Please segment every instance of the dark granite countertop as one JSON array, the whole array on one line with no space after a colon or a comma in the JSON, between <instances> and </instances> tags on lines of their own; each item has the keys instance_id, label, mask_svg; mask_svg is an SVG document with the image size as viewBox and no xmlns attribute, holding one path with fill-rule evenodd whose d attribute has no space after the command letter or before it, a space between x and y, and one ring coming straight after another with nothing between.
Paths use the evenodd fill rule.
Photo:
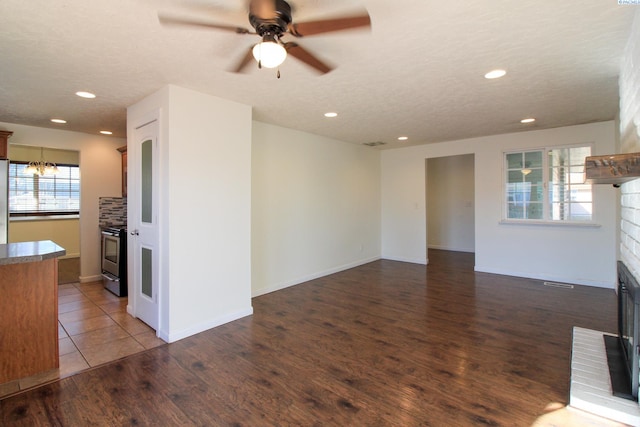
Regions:
<instances>
[{"instance_id":1,"label":"dark granite countertop","mask_svg":"<svg viewBox=\"0 0 640 427\"><path fill-rule=\"evenodd\" d=\"M42 261L48 259L60 257L66 255L66 250L50 240L25 242L0 244L0 265L4 265Z\"/></svg>"}]
</instances>

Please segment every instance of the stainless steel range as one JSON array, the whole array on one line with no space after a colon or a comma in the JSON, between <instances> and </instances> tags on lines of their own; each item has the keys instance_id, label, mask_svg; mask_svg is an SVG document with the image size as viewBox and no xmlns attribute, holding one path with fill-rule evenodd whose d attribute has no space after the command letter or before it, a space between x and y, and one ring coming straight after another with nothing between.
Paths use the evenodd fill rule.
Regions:
<instances>
[{"instance_id":1,"label":"stainless steel range","mask_svg":"<svg viewBox=\"0 0 640 427\"><path fill-rule=\"evenodd\" d=\"M114 225L116 226L103 227L101 232L102 236L102 274L104 287L116 295L121 296L128 296L127 275L127 231L125 225Z\"/></svg>"}]
</instances>

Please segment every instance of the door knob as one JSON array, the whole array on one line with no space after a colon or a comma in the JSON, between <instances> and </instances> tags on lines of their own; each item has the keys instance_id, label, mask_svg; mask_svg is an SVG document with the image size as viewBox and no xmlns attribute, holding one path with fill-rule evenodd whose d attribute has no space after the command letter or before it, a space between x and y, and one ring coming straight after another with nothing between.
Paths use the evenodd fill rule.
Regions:
<instances>
[{"instance_id":1,"label":"door knob","mask_svg":"<svg viewBox=\"0 0 640 427\"><path fill-rule=\"evenodd\" d=\"M134 235L138 236L139 235L139 231L138 230L134 230L129 234Z\"/></svg>"}]
</instances>

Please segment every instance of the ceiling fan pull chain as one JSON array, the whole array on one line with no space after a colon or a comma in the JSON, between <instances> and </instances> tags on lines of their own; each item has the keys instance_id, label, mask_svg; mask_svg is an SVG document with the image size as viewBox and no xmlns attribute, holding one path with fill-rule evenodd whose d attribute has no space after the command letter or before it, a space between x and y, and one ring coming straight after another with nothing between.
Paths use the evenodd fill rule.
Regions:
<instances>
[{"instance_id":1,"label":"ceiling fan pull chain","mask_svg":"<svg viewBox=\"0 0 640 427\"><path fill-rule=\"evenodd\" d=\"M277 77L279 80L281 76L280 71L278 68L277 73Z\"/></svg>"}]
</instances>

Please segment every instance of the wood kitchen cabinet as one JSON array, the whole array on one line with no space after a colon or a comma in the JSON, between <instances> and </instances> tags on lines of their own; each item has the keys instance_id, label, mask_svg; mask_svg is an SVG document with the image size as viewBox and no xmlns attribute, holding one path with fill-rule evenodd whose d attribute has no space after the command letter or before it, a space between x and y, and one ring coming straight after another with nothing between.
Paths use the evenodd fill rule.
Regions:
<instances>
[{"instance_id":1,"label":"wood kitchen cabinet","mask_svg":"<svg viewBox=\"0 0 640 427\"><path fill-rule=\"evenodd\" d=\"M57 276L58 258L67 252L52 241L38 241L0 244L0 303L0 384L39 374L59 367L58 316L58 291Z\"/></svg>"},{"instance_id":2,"label":"wood kitchen cabinet","mask_svg":"<svg viewBox=\"0 0 640 427\"><path fill-rule=\"evenodd\" d=\"M13 133L14 132L8 131L0 130L0 159L7 159L8 151L8 139Z\"/></svg>"},{"instance_id":3,"label":"wood kitchen cabinet","mask_svg":"<svg viewBox=\"0 0 640 427\"><path fill-rule=\"evenodd\" d=\"M122 160L121 166L122 180L122 197L127 197L127 146L123 146L118 148L118 150L121 154Z\"/></svg>"}]
</instances>

